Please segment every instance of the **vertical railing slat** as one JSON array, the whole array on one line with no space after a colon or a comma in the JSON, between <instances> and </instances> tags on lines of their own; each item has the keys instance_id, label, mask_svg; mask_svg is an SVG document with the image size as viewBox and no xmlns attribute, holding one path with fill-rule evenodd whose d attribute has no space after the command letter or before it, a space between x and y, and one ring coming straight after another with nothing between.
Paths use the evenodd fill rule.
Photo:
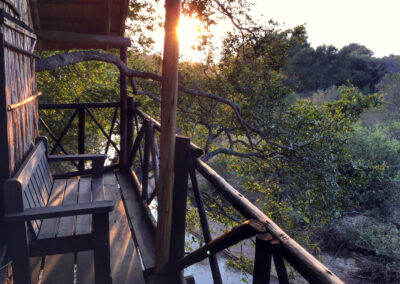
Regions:
<instances>
[{"instance_id":1,"label":"vertical railing slat","mask_svg":"<svg viewBox=\"0 0 400 284\"><path fill-rule=\"evenodd\" d=\"M279 281L280 284L289 284L289 281L286 269L281 252L280 241L277 239L275 239L271 241L271 243L273 258Z\"/></svg>"},{"instance_id":2,"label":"vertical railing slat","mask_svg":"<svg viewBox=\"0 0 400 284\"><path fill-rule=\"evenodd\" d=\"M84 106L80 106L82 107L79 107L78 126L78 153L80 154L84 154L85 152L85 110ZM84 161L79 161L79 171L83 171L85 166Z\"/></svg>"},{"instance_id":3,"label":"vertical railing slat","mask_svg":"<svg viewBox=\"0 0 400 284\"><path fill-rule=\"evenodd\" d=\"M149 120L144 120L145 136L144 155L144 159L142 167L142 194L141 199L147 201L149 197L148 194L148 178L149 172L150 152L150 138L153 126L151 121Z\"/></svg>"},{"instance_id":4,"label":"vertical railing slat","mask_svg":"<svg viewBox=\"0 0 400 284\"><path fill-rule=\"evenodd\" d=\"M206 213L204 205L204 202L199 189L195 171L193 164L193 159L191 156L189 163L189 172L191 180L193 190L198 210L204 239L205 243L209 243L212 239L211 233L209 227ZM222 284L222 279L218 263L217 257L214 253L209 256L209 261L213 279L214 284Z\"/></svg>"},{"instance_id":5,"label":"vertical railing slat","mask_svg":"<svg viewBox=\"0 0 400 284\"><path fill-rule=\"evenodd\" d=\"M271 240L274 238L268 233L264 234L257 235L256 240L255 256L253 276L253 284L265 284L270 282L271 264L272 253L271 244Z\"/></svg>"}]
</instances>

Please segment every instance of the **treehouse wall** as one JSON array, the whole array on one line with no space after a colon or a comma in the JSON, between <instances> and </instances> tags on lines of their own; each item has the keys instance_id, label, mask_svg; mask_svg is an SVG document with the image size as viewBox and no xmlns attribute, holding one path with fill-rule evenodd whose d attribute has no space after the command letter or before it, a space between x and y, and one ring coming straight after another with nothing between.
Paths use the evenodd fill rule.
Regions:
<instances>
[{"instance_id":1,"label":"treehouse wall","mask_svg":"<svg viewBox=\"0 0 400 284\"><path fill-rule=\"evenodd\" d=\"M38 134L38 103L36 99L16 108L12 110L7 110L10 105L22 102L27 98L37 93L37 89L35 73L35 58L29 55L33 50L37 38L30 28L32 25L29 8L27 0L0 0L1 17L0 28L0 183L1 189L5 179L13 175L20 165ZM2 199L3 195L2 190L0 192L0 218L2 215L3 200Z\"/></svg>"},{"instance_id":2,"label":"treehouse wall","mask_svg":"<svg viewBox=\"0 0 400 284\"><path fill-rule=\"evenodd\" d=\"M2 98L5 102L6 109L9 105L18 103L31 96L37 93L35 73L35 58L11 48L7 47L7 43L26 51L32 51L36 40L35 35L24 28L10 21L2 24L1 31L4 45L3 50L4 56L4 60L1 67L5 69L4 76L4 82ZM12 174L22 161L34 140L38 134L38 115L37 100L34 100L10 111L6 110L7 132L8 156L8 164L9 174ZM28 26L32 26L30 18L29 8L26 1L16 0L6 0L12 1L16 9L20 14L19 20L23 22ZM3 7L5 12L18 19L18 15L10 8L10 4L0 2Z\"/></svg>"}]
</instances>

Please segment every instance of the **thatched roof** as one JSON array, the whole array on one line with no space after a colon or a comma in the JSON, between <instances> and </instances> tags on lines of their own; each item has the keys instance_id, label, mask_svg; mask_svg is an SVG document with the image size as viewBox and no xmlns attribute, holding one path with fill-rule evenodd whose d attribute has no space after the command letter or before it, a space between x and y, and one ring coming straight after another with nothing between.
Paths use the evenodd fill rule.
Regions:
<instances>
[{"instance_id":1,"label":"thatched roof","mask_svg":"<svg viewBox=\"0 0 400 284\"><path fill-rule=\"evenodd\" d=\"M119 47L127 44L127 40L119 42L124 34L125 24L129 4L129 0L31 0L31 9L34 28L40 38L39 49L48 49L52 50L57 49L84 48L96 48ZM112 44L106 43L109 38Z\"/></svg>"}]
</instances>

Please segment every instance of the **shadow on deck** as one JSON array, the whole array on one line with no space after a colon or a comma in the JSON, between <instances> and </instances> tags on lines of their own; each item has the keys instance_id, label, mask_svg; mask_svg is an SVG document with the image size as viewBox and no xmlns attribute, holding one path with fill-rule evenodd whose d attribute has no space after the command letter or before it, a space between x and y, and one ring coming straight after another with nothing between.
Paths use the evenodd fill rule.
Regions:
<instances>
[{"instance_id":1,"label":"shadow on deck","mask_svg":"<svg viewBox=\"0 0 400 284\"><path fill-rule=\"evenodd\" d=\"M104 186L106 199L114 200L115 207L109 216L110 232L110 241L111 267L113 283L146 283L142 271L142 263L135 245L135 241L132 236L132 221L127 216L134 214L142 214L139 203L134 202L140 200L134 197L136 196L129 183L127 183L124 176L119 173L109 172L104 174ZM68 284L75 283L94 283L94 264L93 251L86 251L77 253L31 258L32 280L33 283L46 283ZM142 222L147 222L143 218ZM121 180L121 188L119 181Z\"/></svg>"}]
</instances>

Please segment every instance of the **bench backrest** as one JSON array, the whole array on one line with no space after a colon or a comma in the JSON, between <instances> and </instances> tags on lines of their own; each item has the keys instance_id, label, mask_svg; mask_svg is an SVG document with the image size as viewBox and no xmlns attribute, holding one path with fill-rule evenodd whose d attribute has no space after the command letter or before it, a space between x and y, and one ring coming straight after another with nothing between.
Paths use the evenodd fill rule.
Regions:
<instances>
[{"instance_id":1,"label":"bench backrest","mask_svg":"<svg viewBox=\"0 0 400 284\"><path fill-rule=\"evenodd\" d=\"M7 213L11 211L15 212L19 210L17 206L13 206L13 200L8 206L7 204L10 199L17 197L17 199L22 200L23 204L22 210L27 208L42 207L47 205L52 188L53 181L47 160L46 150L46 146L43 141L39 140L33 148L18 171L14 176L13 181L9 182L5 182L5 208ZM32 234L37 235L41 225L42 220L33 220L28 226ZM15 178L21 184L15 187ZM9 191L14 190L20 191L20 193ZM21 194L21 197L15 196ZM14 182L14 186L10 185ZM8 187L14 187L14 188L6 188Z\"/></svg>"}]
</instances>

